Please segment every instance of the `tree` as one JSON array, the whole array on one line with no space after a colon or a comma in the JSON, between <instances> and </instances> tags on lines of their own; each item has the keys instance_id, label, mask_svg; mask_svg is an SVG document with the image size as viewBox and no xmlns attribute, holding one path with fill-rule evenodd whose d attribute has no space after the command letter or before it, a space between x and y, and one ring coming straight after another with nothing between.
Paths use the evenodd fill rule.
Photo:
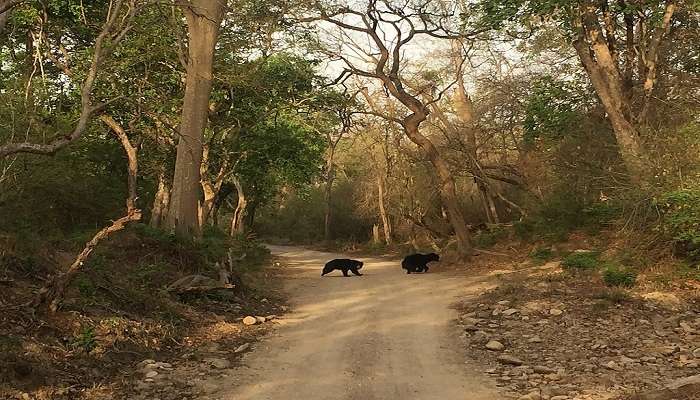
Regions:
<instances>
[{"instance_id":1,"label":"tree","mask_svg":"<svg viewBox=\"0 0 700 400\"><path fill-rule=\"evenodd\" d=\"M220 0L192 0L184 3L182 9L186 18L188 29L188 50L186 86L180 124L175 170L169 209L166 221L167 228L181 235L188 236L198 236L201 232L198 209L200 186L200 171L205 127L208 121L209 100L211 91L215 47L224 11L224 3Z\"/></svg>"},{"instance_id":2,"label":"tree","mask_svg":"<svg viewBox=\"0 0 700 400\"><path fill-rule=\"evenodd\" d=\"M621 157L633 183L640 185L649 179L647 154L643 147L639 129L648 120L661 59L660 55L665 42L669 41L673 19L682 3L673 0L644 2L627 1L623 0L613 3L607 0L598 2L587 0L576 1L568 0L516 0L505 2L487 0L480 3L483 13L483 21L490 26L501 27L509 21L516 20L528 26L532 23L532 15L553 19L569 39L605 110L614 132Z\"/></svg>"},{"instance_id":3,"label":"tree","mask_svg":"<svg viewBox=\"0 0 700 400\"><path fill-rule=\"evenodd\" d=\"M341 33L337 35L339 42L335 44L335 49L325 51L329 56L344 63L345 69L338 82L345 81L349 75L378 80L386 92L400 102L410 113L401 118L386 116L380 110L374 109L375 113L401 125L408 138L422 149L425 155L431 163L439 180L438 190L456 237L458 252L463 256L470 256L471 249L470 235L457 197L454 177L447 163L433 142L419 131L421 124L426 121L430 112L430 103L420 99L420 93L410 93L402 70L406 48L417 37L459 38L464 35L451 31L443 25L444 20L451 17L450 12L444 12L438 7L433 10L431 2L400 4L387 1L383 2L370 0L363 11L356 11L347 7L320 8L320 15L303 19L307 21L323 21L336 27ZM346 54L361 54L359 63ZM355 40L352 35L363 35L362 40ZM387 37L386 32L391 32L392 37ZM364 40L369 44L363 47Z\"/></svg>"}]
</instances>

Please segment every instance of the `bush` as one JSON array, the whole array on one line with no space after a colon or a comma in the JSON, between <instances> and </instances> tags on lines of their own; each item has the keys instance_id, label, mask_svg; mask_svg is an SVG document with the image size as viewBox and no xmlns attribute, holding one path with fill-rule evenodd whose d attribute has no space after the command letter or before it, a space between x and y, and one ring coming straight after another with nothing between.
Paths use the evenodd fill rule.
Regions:
<instances>
[{"instance_id":1,"label":"bush","mask_svg":"<svg viewBox=\"0 0 700 400\"><path fill-rule=\"evenodd\" d=\"M598 267L599 261L599 253L586 251L584 252L575 252L568 255L562 260L562 267L567 270L592 270Z\"/></svg>"},{"instance_id":2,"label":"bush","mask_svg":"<svg viewBox=\"0 0 700 400\"><path fill-rule=\"evenodd\" d=\"M668 192L659 197L657 201L657 207L661 210L662 216L660 227L661 232L668 238L673 241L677 250L680 255L691 258L700 258L700 188L688 189Z\"/></svg>"},{"instance_id":3,"label":"bush","mask_svg":"<svg viewBox=\"0 0 700 400\"><path fill-rule=\"evenodd\" d=\"M636 272L629 269L612 264L606 267L603 272L603 280L607 286L614 287L631 287L635 285L637 276Z\"/></svg>"},{"instance_id":4,"label":"bush","mask_svg":"<svg viewBox=\"0 0 700 400\"><path fill-rule=\"evenodd\" d=\"M494 246L497 242L503 239L507 236L507 232L504 228L500 226L495 225L493 226L489 226L487 229L476 234L473 239L474 245L477 247L486 248Z\"/></svg>"},{"instance_id":5,"label":"bush","mask_svg":"<svg viewBox=\"0 0 700 400\"><path fill-rule=\"evenodd\" d=\"M554 254L551 248L547 247L539 247L530 252L529 256L533 261L539 265L546 263L554 257Z\"/></svg>"}]
</instances>

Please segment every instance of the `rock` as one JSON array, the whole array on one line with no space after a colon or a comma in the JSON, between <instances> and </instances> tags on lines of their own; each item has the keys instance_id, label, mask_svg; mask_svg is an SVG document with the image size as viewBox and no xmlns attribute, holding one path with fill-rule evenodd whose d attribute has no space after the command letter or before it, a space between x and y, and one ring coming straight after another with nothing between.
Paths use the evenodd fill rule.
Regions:
<instances>
[{"instance_id":1,"label":"rock","mask_svg":"<svg viewBox=\"0 0 700 400\"><path fill-rule=\"evenodd\" d=\"M239 353L245 351L249 348L250 348L251 344L250 343L246 343L242 345L237 347L234 352L235 353Z\"/></svg>"},{"instance_id":2,"label":"rock","mask_svg":"<svg viewBox=\"0 0 700 400\"><path fill-rule=\"evenodd\" d=\"M256 324L258 321L256 317L250 316L245 316L242 321L244 325L248 325L248 326Z\"/></svg>"},{"instance_id":3,"label":"rock","mask_svg":"<svg viewBox=\"0 0 700 400\"><path fill-rule=\"evenodd\" d=\"M542 341L542 339L538 336L534 336L529 339L528 340L529 343L541 343Z\"/></svg>"},{"instance_id":4,"label":"rock","mask_svg":"<svg viewBox=\"0 0 700 400\"><path fill-rule=\"evenodd\" d=\"M497 358L497 360L501 363L511 365L519 366L525 363L521 360L513 356L507 355L502 355Z\"/></svg>"},{"instance_id":5,"label":"rock","mask_svg":"<svg viewBox=\"0 0 700 400\"><path fill-rule=\"evenodd\" d=\"M491 340L484 346L488 349L494 351L500 351L504 349L505 347L503 344L495 340Z\"/></svg>"},{"instance_id":6,"label":"rock","mask_svg":"<svg viewBox=\"0 0 700 400\"><path fill-rule=\"evenodd\" d=\"M562 314L563 312L562 310L555 308L553 308L549 310L549 314L553 316L558 316Z\"/></svg>"},{"instance_id":7,"label":"rock","mask_svg":"<svg viewBox=\"0 0 700 400\"><path fill-rule=\"evenodd\" d=\"M679 325L686 333L692 333L696 331L687 323L685 322L680 322Z\"/></svg>"},{"instance_id":8,"label":"rock","mask_svg":"<svg viewBox=\"0 0 700 400\"><path fill-rule=\"evenodd\" d=\"M518 400L540 400L543 398L542 397L539 392L533 392L529 393L519 397Z\"/></svg>"},{"instance_id":9,"label":"rock","mask_svg":"<svg viewBox=\"0 0 700 400\"><path fill-rule=\"evenodd\" d=\"M519 310L514 308L510 308L505 310L502 312L503 315L508 316L512 315L519 312Z\"/></svg>"},{"instance_id":10,"label":"rock","mask_svg":"<svg viewBox=\"0 0 700 400\"><path fill-rule=\"evenodd\" d=\"M277 319L277 316L273 314L269 315L265 317L267 321L271 321Z\"/></svg>"},{"instance_id":11,"label":"rock","mask_svg":"<svg viewBox=\"0 0 700 400\"><path fill-rule=\"evenodd\" d=\"M152 359L146 359L142 361L139 364L143 365L154 364L156 363L156 361Z\"/></svg>"},{"instance_id":12,"label":"rock","mask_svg":"<svg viewBox=\"0 0 700 400\"><path fill-rule=\"evenodd\" d=\"M211 358L206 360L208 364L212 367L216 369L225 369L230 367L231 363L227 360L220 358Z\"/></svg>"},{"instance_id":13,"label":"rock","mask_svg":"<svg viewBox=\"0 0 700 400\"><path fill-rule=\"evenodd\" d=\"M255 316L255 320L256 319L258 323L262 323L266 322L266 318L263 316Z\"/></svg>"},{"instance_id":14,"label":"rock","mask_svg":"<svg viewBox=\"0 0 700 400\"><path fill-rule=\"evenodd\" d=\"M695 358L700 358L700 348L694 349L692 353Z\"/></svg>"},{"instance_id":15,"label":"rock","mask_svg":"<svg viewBox=\"0 0 700 400\"><path fill-rule=\"evenodd\" d=\"M605 364L605 367L612 370L618 371L622 371L623 369L623 368L613 361L609 361L609 362Z\"/></svg>"},{"instance_id":16,"label":"rock","mask_svg":"<svg viewBox=\"0 0 700 400\"><path fill-rule=\"evenodd\" d=\"M540 374L544 375L549 374L556 373L556 370L553 369L545 366L534 366L533 369L534 372Z\"/></svg>"},{"instance_id":17,"label":"rock","mask_svg":"<svg viewBox=\"0 0 700 400\"><path fill-rule=\"evenodd\" d=\"M657 304L661 306L672 310L676 310L680 308L682 303L680 299L674 294L670 293L658 292L659 291L647 293L642 295L642 298L650 302Z\"/></svg>"},{"instance_id":18,"label":"rock","mask_svg":"<svg viewBox=\"0 0 700 400\"><path fill-rule=\"evenodd\" d=\"M697 385L700 390L700 374L678 379L666 385L666 389L675 390L683 389L692 385Z\"/></svg>"},{"instance_id":19,"label":"rock","mask_svg":"<svg viewBox=\"0 0 700 400\"><path fill-rule=\"evenodd\" d=\"M549 399L551 400L565 400L570 399L570 397L565 395L557 395L559 396L554 396Z\"/></svg>"},{"instance_id":20,"label":"rock","mask_svg":"<svg viewBox=\"0 0 700 400\"><path fill-rule=\"evenodd\" d=\"M145 374L146 378L153 378L159 374L157 371L151 370L153 371L150 371Z\"/></svg>"},{"instance_id":21,"label":"rock","mask_svg":"<svg viewBox=\"0 0 700 400\"><path fill-rule=\"evenodd\" d=\"M464 325L464 330L468 332L474 332L479 330L479 329L476 325L470 324L466 324L468 325Z\"/></svg>"}]
</instances>

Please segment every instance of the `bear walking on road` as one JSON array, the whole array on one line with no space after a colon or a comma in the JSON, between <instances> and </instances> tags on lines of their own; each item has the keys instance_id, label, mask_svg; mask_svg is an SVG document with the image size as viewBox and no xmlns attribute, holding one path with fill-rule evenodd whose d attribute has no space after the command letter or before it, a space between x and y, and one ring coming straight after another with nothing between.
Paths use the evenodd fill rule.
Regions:
<instances>
[{"instance_id":1,"label":"bear walking on road","mask_svg":"<svg viewBox=\"0 0 700 400\"><path fill-rule=\"evenodd\" d=\"M439 255L435 253L423 254L418 253L406 256L402 262L402 268L406 270L408 274L415 272L428 272L428 268L427 263L434 261L439 261Z\"/></svg>"},{"instance_id":2,"label":"bear walking on road","mask_svg":"<svg viewBox=\"0 0 700 400\"><path fill-rule=\"evenodd\" d=\"M359 271L363 266L363 262L357 260L347 259L334 259L325 264L321 277L335 270L342 270L343 276L348 277L348 271L352 272L355 276L363 276Z\"/></svg>"}]
</instances>

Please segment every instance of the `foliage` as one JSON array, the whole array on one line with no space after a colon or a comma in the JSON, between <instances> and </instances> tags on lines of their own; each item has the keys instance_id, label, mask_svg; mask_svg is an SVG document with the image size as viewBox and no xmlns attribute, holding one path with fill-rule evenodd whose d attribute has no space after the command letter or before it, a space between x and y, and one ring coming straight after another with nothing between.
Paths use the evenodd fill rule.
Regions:
<instances>
[{"instance_id":1,"label":"foliage","mask_svg":"<svg viewBox=\"0 0 700 400\"><path fill-rule=\"evenodd\" d=\"M608 264L603 271L603 280L607 286L622 287L631 287L635 285L637 277L637 273L630 269L614 264Z\"/></svg>"},{"instance_id":2,"label":"foliage","mask_svg":"<svg viewBox=\"0 0 700 400\"><path fill-rule=\"evenodd\" d=\"M592 270L598 268L599 264L599 253L591 251L578 251L569 254L562 259L562 267L566 270L573 271Z\"/></svg>"},{"instance_id":3,"label":"foliage","mask_svg":"<svg viewBox=\"0 0 700 400\"><path fill-rule=\"evenodd\" d=\"M550 247L537 247L528 255L536 264L540 265L545 263L549 261L554 257L554 253Z\"/></svg>"},{"instance_id":4,"label":"foliage","mask_svg":"<svg viewBox=\"0 0 700 400\"><path fill-rule=\"evenodd\" d=\"M662 214L661 224L659 228L664 235L675 242L681 254L684 254L694 258L700 256L700 189L694 188L668 192L659 197L656 204Z\"/></svg>"},{"instance_id":5,"label":"foliage","mask_svg":"<svg viewBox=\"0 0 700 400\"><path fill-rule=\"evenodd\" d=\"M486 248L494 246L497 243L507 237L508 232L504 227L495 225L491 225L487 229L476 234L473 239L474 245L477 247Z\"/></svg>"},{"instance_id":6,"label":"foliage","mask_svg":"<svg viewBox=\"0 0 700 400\"><path fill-rule=\"evenodd\" d=\"M96 338L95 331L93 327L86 327L72 340L71 345L75 348L81 349L87 353L91 352L95 348L97 343Z\"/></svg>"},{"instance_id":7,"label":"foliage","mask_svg":"<svg viewBox=\"0 0 700 400\"><path fill-rule=\"evenodd\" d=\"M553 141L561 138L566 135L574 135L580 128L581 120L585 114L585 99L591 96L578 86L576 81L568 81L556 80L551 76L544 76L533 82L532 92L526 102L525 111L526 115L523 124L525 142L531 144L537 139L541 138Z\"/></svg>"}]
</instances>

